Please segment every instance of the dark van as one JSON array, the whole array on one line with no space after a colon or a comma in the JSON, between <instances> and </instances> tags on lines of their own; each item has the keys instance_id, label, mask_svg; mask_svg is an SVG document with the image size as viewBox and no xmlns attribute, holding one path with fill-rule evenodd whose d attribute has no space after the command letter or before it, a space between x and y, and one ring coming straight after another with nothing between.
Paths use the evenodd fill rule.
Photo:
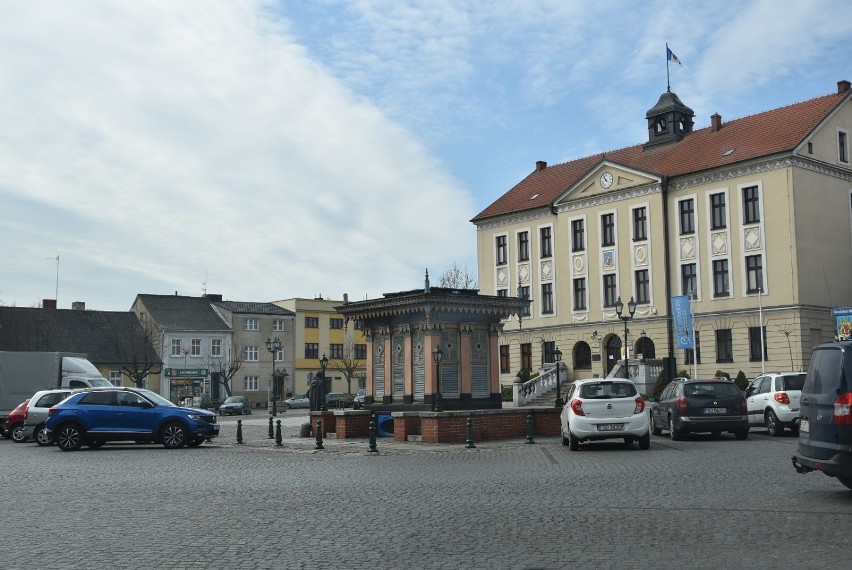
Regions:
<instances>
[{"instance_id":1,"label":"dark van","mask_svg":"<svg viewBox=\"0 0 852 570\"><path fill-rule=\"evenodd\" d=\"M804 385L801 392L798 452L792 458L793 465L800 474L819 470L829 476L835 477L845 486L852 489L852 393L849 388L852 377L852 342L845 341L820 345L813 351Z\"/></svg>"}]
</instances>

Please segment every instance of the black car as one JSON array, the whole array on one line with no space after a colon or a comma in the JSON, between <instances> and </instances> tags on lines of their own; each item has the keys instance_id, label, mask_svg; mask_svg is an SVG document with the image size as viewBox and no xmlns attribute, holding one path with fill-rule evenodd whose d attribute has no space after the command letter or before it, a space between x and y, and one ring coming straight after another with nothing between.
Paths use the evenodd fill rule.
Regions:
<instances>
[{"instance_id":1,"label":"black car","mask_svg":"<svg viewBox=\"0 0 852 570\"><path fill-rule=\"evenodd\" d=\"M794 467L801 473L817 470L836 478L845 486L852 489L852 394L849 383L852 378L852 342L846 341L821 345L815 348L812 354L805 382L801 392L799 433L797 454L792 457Z\"/></svg>"},{"instance_id":2,"label":"black car","mask_svg":"<svg viewBox=\"0 0 852 570\"><path fill-rule=\"evenodd\" d=\"M724 378L704 379L677 378L665 387L658 400L650 399L654 403L651 407L651 430L654 435L660 435L664 429L668 431L672 440L681 440L687 433L708 432L717 435L724 431L733 433L737 439L746 440L749 430L746 400L743 393L734 382Z\"/></svg>"},{"instance_id":3,"label":"black car","mask_svg":"<svg viewBox=\"0 0 852 570\"><path fill-rule=\"evenodd\" d=\"M234 414L239 415L248 414L252 414L252 405L249 399L244 396L229 396L219 407L219 415L230 415Z\"/></svg>"}]
</instances>

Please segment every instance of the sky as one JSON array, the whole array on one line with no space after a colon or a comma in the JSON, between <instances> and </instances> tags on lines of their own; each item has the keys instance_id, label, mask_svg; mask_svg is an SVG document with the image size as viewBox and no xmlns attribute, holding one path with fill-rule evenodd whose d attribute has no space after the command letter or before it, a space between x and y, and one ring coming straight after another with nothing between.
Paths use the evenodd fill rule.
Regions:
<instances>
[{"instance_id":1,"label":"sky","mask_svg":"<svg viewBox=\"0 0 852 570\"><path fill-rule=\"evenodd\" d=\"M102 0L0 0L0 305L35 307L54 297L60 309L80 301L93 310L129 310L137 294L222 295L225 300L260 302L298 297L361 300L422 287L427 269L433 285L453 263L476 277L476 227L469 220L534 170L538 159L551 165L646 141L645 115L668 86L695 112L695 129L707 127L714 112L726 121L834 92L839 80L852 80L852 2L845 0L661 1L487 0L135 0L131 3ZM667 64L666 44L682 63Z\"/></svg>"}]
</instances>

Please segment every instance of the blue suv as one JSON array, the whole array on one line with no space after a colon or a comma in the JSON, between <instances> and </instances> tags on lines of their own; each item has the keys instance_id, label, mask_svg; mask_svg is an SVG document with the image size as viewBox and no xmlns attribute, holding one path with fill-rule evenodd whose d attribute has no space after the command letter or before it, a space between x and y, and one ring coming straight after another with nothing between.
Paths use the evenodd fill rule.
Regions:
<instances>
[{"instance_id":1,"label":"blue suv","mask_svg":"<svg viewBox=\"0 0 852 570\"><path fill-rule=\"evenodd\" d=\"M92 448L99 447L108 441L135 441L139 443L161 442L166 448L195 447L218 436L219 430L216 414L209 411L178 406L162 396L145 389L115 387L90 389L77 392L50 409L45 428L62 451L76 451L84 444Z\"/></svg>"}]
</instances>

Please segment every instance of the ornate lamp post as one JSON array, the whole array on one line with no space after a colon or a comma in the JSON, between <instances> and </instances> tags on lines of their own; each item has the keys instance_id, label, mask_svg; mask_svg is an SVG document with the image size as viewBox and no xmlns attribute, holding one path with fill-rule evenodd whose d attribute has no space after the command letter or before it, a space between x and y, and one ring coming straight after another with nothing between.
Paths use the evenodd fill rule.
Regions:
<instances>
[{"instance_id":1,"label":"ornate lamp post","mask_svg":"<svg viewBox=\"0 0 852 570\"><path fill-rule=\"evenodd\" d=\"M629 378L628 365L628 348L627 335L628 333L627 322L633 319L636 309L636 302L632 296L627 306L629 314L623 314L624 309L624 305L619 296L616 303L615 307L617 315L624 323L624 364L625 378Z\"/></svg>"},{"instance_id":2,"label":"ornate lamp post","mask_svg":"<svg viewBox=\"0 0 852 570\"><path fill-rule=\"evenodd\" d=\"M322 411L327 411L326 400L326 370L329 360L324 353L320 360L321 370L321 376L322 380L321 382L322 390L321 388L320 409Z\"/></svg>"},{"instance_id":3,"label":"ornate lamp post","mask_svg":"<svg viewBox=\"0 0 852 570\"><path fill-rule=\"evenodd\" d=\"M271 412L272 417L277 415L276 402L275 375L275 354L282 349L282 344L279 338L277 337L273 340L268 338L266 342L266 347L272 356L272 374L270 382L270 386L267 393L270 394L272 403Z\"/></svg>"},{"instance_id":4,"label":"ornate lamp post","mask_svg":"<svg viewBox=\"0 0 852 570\"><path fill-rule=\"evenodd\" d=\"M437 389L435 399L434 412L442 412L442 397L441 393L440 372L441 363L443 356L443 349L438 345L432 352L436 366L437 378Z\"/></svg>"},{"instance_id":5,"label":"ornate lamp post","mask_svg":"<svg viewBox=\"0 0 852 570\"><path fill-rule=\"evenodd\" d=\"M557 396L555 401L555 405L558 409L563 406L563 401L561 397L561 363L562 353L560 349L556 348L553 353L556 364L556 370Z\"/></svg>"}]
</instances>

